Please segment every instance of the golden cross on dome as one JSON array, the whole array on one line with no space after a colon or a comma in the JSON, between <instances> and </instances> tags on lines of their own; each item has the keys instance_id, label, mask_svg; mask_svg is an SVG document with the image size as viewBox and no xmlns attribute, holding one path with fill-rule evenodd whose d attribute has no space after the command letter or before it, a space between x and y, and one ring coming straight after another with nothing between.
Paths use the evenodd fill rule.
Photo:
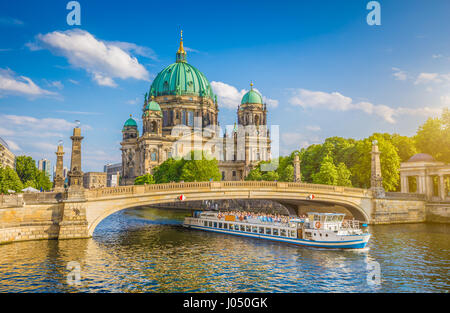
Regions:
<instances>
[{"instance_id":1,"label":"golden cross on dome","mask_svg":"<svg viewBox=\"0 0 450 313\"><path fill-rule=\"evenodd\" d=\"M250 87L251 85L251 90L253 87L253 82L251 80Z\"/></svg>"},{"instance_id":2,"label":"golden cross on dome","mask_svg":"<svg viewBox=\"0 0 450 313\"><path fill-rule=\"evenodd\" d=\"M185 53L183 45L183 32L181 29L180 34L181 36L179 50L178 48L178 53Z\"/></svg>"}]
</instances>

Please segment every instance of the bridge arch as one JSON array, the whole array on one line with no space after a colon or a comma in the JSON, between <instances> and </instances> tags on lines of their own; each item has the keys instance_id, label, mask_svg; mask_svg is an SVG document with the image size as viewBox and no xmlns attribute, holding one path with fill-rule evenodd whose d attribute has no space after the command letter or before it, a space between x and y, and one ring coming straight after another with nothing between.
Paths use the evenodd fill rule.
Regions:
<instances>
[{"instance_id":1,"label":"bridge arch","mask_svg":"<svg viewBox=\"0 0 450 313\"><path fill-rule=\"evenodd\" d=\"M371 203L371 195L368 191L363 189L334 186L299 183L257 182L235 181L236 182L207 182L179 183L139 186L126 186L91 190L87 192L86 215L88 222L88 232L91 236L99 223L110 215L119 211L127 209L158 204L175 202L181 194L185 195L187 201L238 199L246 199L271 200L285 205L292 214L297 214L299 206L310 205L317 203L327 205L337 205L342 206L349 210L355 218L366 222L370 221ZM308 195L313 193L315 196L314 200L307 200Z\"/></svg>"}]
</instances>

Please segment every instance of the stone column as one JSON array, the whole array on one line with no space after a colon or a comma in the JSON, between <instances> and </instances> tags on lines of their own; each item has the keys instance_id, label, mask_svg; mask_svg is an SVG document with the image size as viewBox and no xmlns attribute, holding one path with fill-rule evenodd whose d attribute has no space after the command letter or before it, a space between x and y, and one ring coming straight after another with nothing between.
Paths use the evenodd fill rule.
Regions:
<instances>
[{"instance_id":1,"label":"stone column","mask_svg":"<svg viewBox=\"0 0 450 313\"><path fill-rule=\"evenodd\" d=\"M54 190L55 192L59 192L64 191L64 183L63 162L63 154L64 156L63 147L61 143L59 146L58 144L57 150L55 153L57 157L56 166L56 170L54 180Z\"/></svg>"},{"instance_id":2,"label":"stone column","mask_svg":"<svg viewBox=\"0 0 450 313\"><path fill-rule=\"evenodd\" d=\"M433 177L428 175L424 177L425 183L425 187L427 198L430 199L433 197L434 189Z\"/></svg>"},{"instance_id":3,"label":"stone column","mask_svg":"<svg viewBox=\"0 0 450 313\"><path fill-rule=\"evenodd\" d=\"M294 177L293 181L296 182L301 182L300 162L299 155L297 153L296 153L294 157Z\"/></svg>"},{"instance_id":4,"label":"stone column","mask_svg":"<svg viewBox=\"0 0 450 313\"><path fill-rule=\"evenodd\" d=\"M382 176L380 158L380 153L378 147L378 143L375 139L372 143L372 147L371 156L372 154L371 163L371 188L374 192L374 196L377 197L384 197L385 192L382 183Z\"/></svg>"},{"instance_id":5,"label":"stone column","mask_svg":"<svg viewBox=\"0 0 450 313\"><path fill-rule=\"evenodd\" d=\"M409 193L409 183L408 176L404 175L403 175L401 177L401 192L404 193Z\"/></svg>"},{"instance_id":6,"label":"stone column","mask_svg":"<svg viewBox=\"0 0 450 313\"><path fill-rule=\"evenodd\" d=\"M83 174L81 170L81 142L83 138L81 135L81 128L77 127L73 129L73 136L71 136L72 144L71 167L71 168L68 174L69 178L69 187L75 186L82 187L82 182Z\"/></svg>"},{"instance_id":7,"label":"stone column","mask_svg":"<svg viewBox=\"0 0 450 313\"><path fill-rule=\"evenodd\" d=\"M445 191L445 182L444 175L440 174L442 175L439 175L439 195L441 200L445 200L446 196Z\"/></svg>"}]
</instances>

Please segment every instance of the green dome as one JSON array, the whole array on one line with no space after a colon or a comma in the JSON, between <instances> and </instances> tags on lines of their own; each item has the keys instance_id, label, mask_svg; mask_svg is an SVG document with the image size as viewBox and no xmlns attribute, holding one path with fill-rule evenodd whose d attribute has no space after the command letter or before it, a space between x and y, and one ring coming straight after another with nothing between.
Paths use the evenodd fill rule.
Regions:
<instances>
[{"instance_id":1,"label":"green dome","mask_svg":"<svg viewBox=\"0 0 450 313\"><path fill-rule=\"evenodd\" d=\"M146 108L146 110L155 111L161 111L161 109L158 103L152 99L147 105Z\"/></svg>"},{"instance_id":2,"label":"green dome","mask_svg":"<svg viewBox=\"0 0 450 313\"><path fill-rule=\"evenodd\" d=\"M242 104L254 103L259 104L263 104L263 101L261 95L257 92L252 89L246 93L243 97L241 103Z\"/></svg>"},{"instance_id":3,"label":"green dome","mask_svg":"<svg viewBox=\"0 0 450 313\"><path fill-rule=\"evenodd\" d=\"M125 122L124 127L124 128L127 127L137 127L137 124L135 120L131 117Z\"/></svg>"},{"instance_id":4,"label":"green dome","mask_svg":"<svg viewBox=\"0 0 450 313\"><path fill-rule=\"evenodd\" d=\"M182 62L180 61L169 65L158 74L152 84L150 90L150 95L156 96L169 95L188 95L208 97L213 99L214 95L210 84L202 72L186 62Z\"/></svg>"}]
</instances>

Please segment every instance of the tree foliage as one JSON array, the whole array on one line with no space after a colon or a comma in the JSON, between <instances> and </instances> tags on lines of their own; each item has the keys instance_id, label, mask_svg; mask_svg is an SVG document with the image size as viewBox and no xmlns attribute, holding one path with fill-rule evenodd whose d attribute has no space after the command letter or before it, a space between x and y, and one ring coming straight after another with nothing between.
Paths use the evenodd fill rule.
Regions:
<instances>
[{"instance_id":1,"label":"tree foliage","mask_svg":"<svg viewBox=\"0 0 450 313\"><path fill-rule=\"evenodd\" d=\"M0 193L2 194L6 194L10 192L7 190L13 190L16 192L20 192L22 188L23 190L23 185L19 177L14 169L8 167L2 168L4 167L0 167Z\"/></svg>"},{"instance_id":2,"label":"tree foliage","mask_svg":"<svg viewBox=\"0 0 450 313\"><path fill-rule=\"evenodd\" d=\"M134 186L135 185L153 184L154 184L155 180L152 174L146 174L141 176L135 178Z\"/></svg>"},{"instance_id":3,"label":"tree foliage","mask_svg":"<svg viewBox=\"0 0 450 313\"><path fill-rule=\"evenodd\" d=\"M432 155L436 160L450 163L450 111L448 108L443 110L441 118L429 118L424 124L420 126L415 137L417 148L420 152Z\"/></svg>"},{"instance_id":4,"label":"tree foliage","mask_svg":"<svg viewBox=\"0 0 450 313\"><path fill-rule=\"evenodd\" d=\"M278 165L276 169L271 171L263 171L262 166L271 162L265 161L261 161L255 168L250 171L245 180L252 181L282 181L286 182L293 181L294 175L294 171L293 162L294 154L299 151L294 151L291 155L284 157L280 157L272 162L276 165L278 161Z\"/></svg>"},{"instance_id":5,"label":"tree foliage","mask_svg":"<svg viewBox=\"0 0 450 313\"><path fill-rule=\"evenodd\" d=\"M208 180L220 181L221 177L218 166L218 162L216 159L204 154L200 151L192 151L189 155L181 159L177 160L170 158L158 166L154 168L153 175L156 183L164 183L184 181L188 182L195 181L210 181ZM196 160L196 158L200 158L202 159Z\"/></svg>"},{"instance_id":6,"label":"tree foliage","mask_svg":"<svg viewBox=\"0 0 450 313\"><path fill-rule=\"evenodd\" d=\"M41 189L47 191L52 190L52 183L48 175L44 171L40 171L36 166L35 161L31 157L27 156L17 156L16 159L16 170L17 174L21 181L24 187L32 187L39 190Z\"/></svg>"}]
</instances>

